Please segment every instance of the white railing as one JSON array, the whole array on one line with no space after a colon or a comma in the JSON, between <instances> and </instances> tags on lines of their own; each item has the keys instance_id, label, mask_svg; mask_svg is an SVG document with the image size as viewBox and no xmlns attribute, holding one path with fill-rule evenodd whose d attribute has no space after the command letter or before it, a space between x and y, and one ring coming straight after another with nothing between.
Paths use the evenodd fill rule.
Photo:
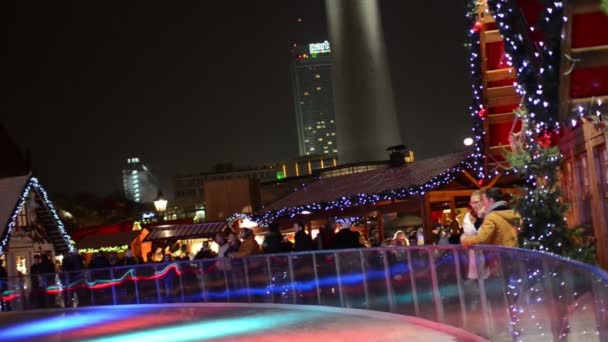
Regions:
<instances>
[{"instance_id":1,"label":"white railing","mask_svg":"<svg viewBox=\"0 0 608 342\"><path fill-rule=\"evenodd\" d=\"M418 247L335 250L252 256L244 259L210 259L98 269L90 269L24 278L6 279L2 296L2 310L24 310L55 307L77 307L103 305L196 302L230 302L322 305L383 311L418 317L458 327L493 340L561 340L565 338L608 341L608 275L598 268L546 254L525 250L485 246L466 250L459 246L424 246ZM469 269L473 263L483 277L469 279Z\"/></svg>"}]
</instances>

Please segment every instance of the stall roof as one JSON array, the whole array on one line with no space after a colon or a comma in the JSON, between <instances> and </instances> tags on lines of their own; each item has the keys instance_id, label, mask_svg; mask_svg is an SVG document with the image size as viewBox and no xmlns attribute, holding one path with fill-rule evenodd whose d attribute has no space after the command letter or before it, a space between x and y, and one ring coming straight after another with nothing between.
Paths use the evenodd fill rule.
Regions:
<instances>
[{"instance_id":1,"label":"stall roof","mask_svg":"<svg viewBox=\"0 0 608 342\"><path fill-rule=\"evenodd\" d=\"M463 151L409 163L396 167L390 167L346 175L319 179L299 190L295 191L265 207L261 210L260 214L270 213L286 208L313 206L334 201L338 201L345 198L352 198L361 194L370 195L380 194L403 189L421 187L428 189L432 188L442 175L451 169L465 164L471 157L471 151Z\"/></svg>"},{"instance_id":2,"label":"stall roof","mask_svg":"<svg viewBox=\"0 0 608 342\"><path fill-rule=\"evenodd\" d=\"M219 222L207 222L199 224L183 225L174 225L160 226L150 229L150 234L146 237L144 241L150 241L166 239L187 239L208 237L209 238L214 237L216 233L221 232L229 228L225 221L221 221Z\"/></svg>"},{"instance_id":3,"label":"stall roof","mask_svg":"<svg viewBox=\"0 0 608 342\"><path fill-rule=\"evenodd\" d=\"M139 236L142 231L129 231L127 232L120 232L109 234L100 234L89 235L85 237L81 240L77 242L77 249L98 249L102 247L113 247L118 246L129 245Z\"/></svg>"},{"instance_id":4,"label":"stall roof","mask_svg":"<svg viewBox=\"0 0 608 342\"><path fill-rule=\"evenodd\" d=\"M12 230L15 226L16 216L13 215L17 209L21 208L28 200L27 196L32 193L34 194L34 206L29 208L34 210L39 222L44 228L44 234L53 245L57 254L65 253L72 250L71 239L65 230L63 225L55 209L42 186L37 179L28 174L23 176L0 178L0 256L6 251L8 244L6 244L8 235L12 234Z\"/></svg>"}]
</instances>

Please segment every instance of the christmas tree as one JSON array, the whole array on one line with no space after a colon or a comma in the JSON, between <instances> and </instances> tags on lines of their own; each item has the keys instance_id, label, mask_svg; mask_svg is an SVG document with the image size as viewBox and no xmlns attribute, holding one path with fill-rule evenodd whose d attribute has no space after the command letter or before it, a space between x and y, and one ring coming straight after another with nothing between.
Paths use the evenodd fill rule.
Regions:
<instances>
[{"instance_id":1,"label":"christmas tree","mask_svg":"<svg viewBox=\"0 0 608 342\"><path fill-rule=\"evenodd\" d=\"M524 109L519 109L514 112L522 122L522 132L512 141L512 151L506 153L506 157L511 166L521 177L524 181L523 196L516 199L516 209L522 217L522 223L519 234L520 247L548 252L590 263L595 263L595 247L593 237L586 233L585 227L569 228L565 220L568 204L563 202L559 177L559 169L563 158L557 143L557 135L555 131L538 134L528 129L530 121L529 113Z\"/></svg>"}]
</instances>

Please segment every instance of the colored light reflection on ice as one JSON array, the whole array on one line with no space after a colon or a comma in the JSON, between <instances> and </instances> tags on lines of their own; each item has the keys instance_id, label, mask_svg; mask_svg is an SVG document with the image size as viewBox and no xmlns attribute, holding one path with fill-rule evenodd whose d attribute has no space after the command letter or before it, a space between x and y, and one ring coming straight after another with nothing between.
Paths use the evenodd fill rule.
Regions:
<instances>
[{"instance_id":1,"label":"colored light reflection on ice","mask_svg":"<svg viewBox=\"0 0 608 342\"><path fill-rule=\"evenodd\" d=\"M168 341L175 342L183 342L208 340L216 338L223 338L242 334L262 331L297 323L302 321L321 318L325 314L317 312L299 312L295 313L287 312L286 313L264 314L236 318L212 320L178 326L165 327L98 338L86 340L88 342L112 342L127 341L164 342Z\"/></svg>"},{"instance_id":2,"label":"colored light reflection on ice","mask_svg":"<svg viewBox=\"0 0 608 342\"><path fill-rule=\"evenodd\" d=\"M125 310L114 310L110 311L106 310L87 310L71 314L63 314L60 316L50 318L46 318L31 322L20 324L4 329L0 331L0 341L7 341L30 338L53 334L77 329L81 329L89 326L101 324L112 321L124 319L128 319L132 314Z\"/></svg>"}]
</instances>

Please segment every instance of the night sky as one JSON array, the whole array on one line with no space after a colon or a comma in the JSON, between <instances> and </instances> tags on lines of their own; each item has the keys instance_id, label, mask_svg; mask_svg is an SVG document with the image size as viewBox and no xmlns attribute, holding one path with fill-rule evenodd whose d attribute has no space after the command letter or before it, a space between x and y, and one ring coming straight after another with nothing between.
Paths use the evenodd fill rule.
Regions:
<instances>
[{"instance_id":1,"label":"night sky","mask_svg":"<svg viewBox=\"0 0 608 342\"><path fill-rule=\"evenodd\" d=\"M54 1L28 2L15 0L3 5L2 22L3 53L9 56L2 65L2 93L0 101L0 121L23 148L30 148L35 171L49 191L66 193L91 192L104 196L121 187L121 168L127 157L139 156L161 180L164 191L170 194L174 175L209 171L213 164L232 161L238 166L291 159L298 153L295 117L289 74L290 46L294 43L306 43L328 39L324 2L319 0L235 1ZM459 150L471 127L467 108L471 100L465 41L465 1L439 1L433 7L424 1L380 0L388 56L403 141L414 150L418 159Z\"/></svg>"}]
</instances>

